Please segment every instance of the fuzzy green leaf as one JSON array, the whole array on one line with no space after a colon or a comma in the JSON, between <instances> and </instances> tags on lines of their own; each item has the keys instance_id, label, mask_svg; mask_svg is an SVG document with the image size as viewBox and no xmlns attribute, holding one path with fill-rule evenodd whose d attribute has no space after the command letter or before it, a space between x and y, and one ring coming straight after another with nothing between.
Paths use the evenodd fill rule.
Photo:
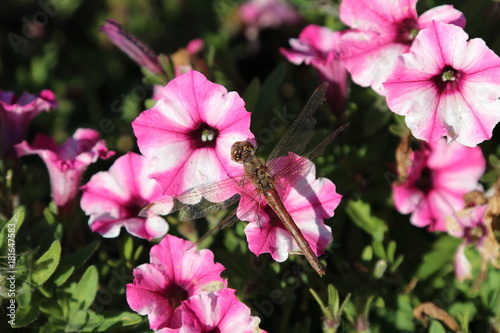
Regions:
<instances>
[{"instance_id":1,"label":"fuzzy green leaf","mask_svg":"<svg viewBox=\"0 0 500 333\"><path fill-rule=\"evenodd\" d=\"M41 285L50 278L50 277L55 271L58 266L61 253L61 246L59 241L54 241L51 246L34 264L32 278L32 282L37 285Z\"/></svg>"},{"instance_id":2,"label":"fuzzy green leaf","mask_svg":"<svg viewBox=\"0 0 500 333\"><path fill-rule=\"evenodd\" d=\"M85 272L80 280L77 284L74 290L70 312L74 314L75 313L89 308L93 302L95 298L97 292L98 282L98 277L97 268L94 266L90 266Z\"/></svg>"},{"instance_id":3,"label":"fuzzy green leaf","mask_svg":"<svg viewBox=\"0 0 500 333\"><path fill-rule=\"evenodd\" d=\"M375 241L381 242L386 228L384 221L378 218L371 215L371 209L369 205L360 200L351 201L347 204L346 211L347 214L355 224L373 237Z\"/></svg>"}]
</instances>

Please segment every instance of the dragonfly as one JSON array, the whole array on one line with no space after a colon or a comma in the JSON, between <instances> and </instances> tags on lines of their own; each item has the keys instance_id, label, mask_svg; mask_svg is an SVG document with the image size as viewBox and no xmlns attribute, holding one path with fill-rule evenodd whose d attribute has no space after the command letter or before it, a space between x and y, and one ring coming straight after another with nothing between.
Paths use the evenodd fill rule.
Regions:
<instances>
[{"instance_id":1,"label":"dragonfly","mask_svg":"<svg viewBox=\"0 0 500 333\"><path fill-rule=\"evenodd\" d=\"M220 210L226 208L239 200L245 194L257 202L259 209L263 200L277 215L297 244L301 253L320 276L326 275L323 267L306 239L281 200L278 190L291 185L300 177L311 164L311 160L322 154L324 150L335 138L342 131L349 125L348 123L335 130L307 154L291 161L286 167L282 167L283 158L287 158L290 153L301 155L314 134L314 127L317 120L312 116L316 110L325 100L325 92L329 83L324 83L315 90L298 116L271 152L266 162L256 157L256 149L250 141L238 141L232 145L230 153L233 161L243 165L243 174L238 176L230 176L226 179L216 182L198 186L178 195L158 200L144 207L139 215L145 217L152 215L165 215L180 211L180 220L192 220L215 213ZM250 209L250 201L246 200L246 204L242 207L242 199L239 206L217 225L198 240L198 244L213 233L233 224L239 220L237 213L243 219ZM241 192L221 202L212 202L217 195L232 191L235 187L239 187Z\"/></svg>"}]
</instances>

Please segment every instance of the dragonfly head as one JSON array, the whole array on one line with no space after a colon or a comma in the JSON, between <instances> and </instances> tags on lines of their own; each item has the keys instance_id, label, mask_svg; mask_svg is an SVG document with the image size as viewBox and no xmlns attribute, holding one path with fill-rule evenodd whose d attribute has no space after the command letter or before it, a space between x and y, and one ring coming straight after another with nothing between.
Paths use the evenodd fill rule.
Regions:
<instances>
[{"instance_id":1,"label":"dragonfly head","mask_svg":"<svg viewBox=\"0 0 500 333\"><path fill-rule=\"evenodd\" d=\"M254 147L252 143L248 141L238 141L233 144L231 148L231 156L232 160L238 163L242 164L254 158L255 152L255 151Z\"/></svg>"}]
</instances>

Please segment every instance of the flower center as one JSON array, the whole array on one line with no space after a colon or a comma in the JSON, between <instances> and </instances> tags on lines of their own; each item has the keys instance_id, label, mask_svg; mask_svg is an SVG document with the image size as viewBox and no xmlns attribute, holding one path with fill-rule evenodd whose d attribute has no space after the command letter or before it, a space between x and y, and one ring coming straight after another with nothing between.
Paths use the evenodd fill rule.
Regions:
<instances>
[{"instance_id":1,"label":"flower center","mask_svg":"<svg viewBox=\"0 0 500 333\"><path fill-rule=\"evenodd\" d=\"M169 285L165 291L164 295L167 299L169 302L172 309L175 309L181 305L182 301L187 300L189 295L188 294L186 290L177 284L173 283L173 284Z\"/></svg>"},{"instance_id":2,"label":"flower center","mask_svg":"<svg viewBox=\"0 0 500 333\"><path fill-rule=\"evenodd\" d=\"M140 197L136 197L134 196L123 206L126 210L127 217L138 217L139 213L149 202Z\"/></svg>"},{"instance_id":3,"label":"flower center","mask_svg":"<svg viewBox=\"0 0 500 333\"><path fill-rule=\"evenodd\" d=\"M217 136L219 131L215 128L212 127L205 123L202 123L197 126L197 128L189 133L190 138L194 144L195 149L208 147L209 148L214 148L216 143Z\"/></svg>"},{"instance_id":4,"label":"flower center","mask_svg":"<svg viewBox=\"0 0 500 333\"><path fill-rule=\"evenodd\" d=\"M419 179L418 179L416 183L416 187L426 194L430 192L433 187L432 172L429 168L425 167L422 171L422 172Z\"/></svg>"},{"instance_id":5,"label":"flower center","mask_svg":"<svg viewBox=\"0 0 500 333\"><path fill-rule=\"evenodd\" d=\"M461 72L448 65L443 68L440 74L436 75L434 78L434 82L440 93L442 93L446 90L452 88L458 88L459 80L461 77Z\"/></svg>"},{"instance_id":6,"label":"flower center","mask_svg":"<svg viewBox=\"0 0 500 333\"><path fill-rule=\"evenodd\" d=\"M411 45L414 39L417 35L419 31L418 21L414 18L406 18L396 24L396 32L395 41L399 43L407 45Z\"/></svg>"},{"instance_id":7,"label":"flower center","mask_svg":"<svg viewBox=\"0 0 500 333\"><path fill-rule=\"evenodd\" d=\"M456 71L452 69L448 69L442 73L442 80L443 82L450 81L455 81L456 79Z\"/></svg>"},{"instance_id":8,"label":"flower center","mask_svg":"<svg viewBox=\"0 0 500 333\"><path fill-rule=\"evenodd\" d=\"M464 233L466 235L467 239L475 243L479 242L481 238L485 235L486 231L484 225L478 225L472 228L468 227L469 228L465 228Z\"/></svg>"},{"instance_id":9,"label":"flower center","mask_svg":"<svg viewBox=\"0 0 500 333\"><path fill-rule=\"evenodd\" d=\"M207 332L208 333L219 333L221 332L219 328L220 327L215 327L215 328Z\"/></svg>"}]
</instances>

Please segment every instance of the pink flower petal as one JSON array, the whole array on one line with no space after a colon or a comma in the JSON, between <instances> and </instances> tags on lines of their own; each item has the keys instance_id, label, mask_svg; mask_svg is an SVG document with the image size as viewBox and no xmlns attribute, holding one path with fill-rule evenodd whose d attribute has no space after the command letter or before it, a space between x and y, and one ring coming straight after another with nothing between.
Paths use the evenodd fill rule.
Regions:
<instances>
[{"instance_id":1,"label":"pink flower petal","mask_svg":"<svg viewBox=\"0 0 500 333\"><path fill-rule=\"evenodd\" d=\"M303 62L306 64L312 64L319 74L322 81L331 83L326 92L327 99L333 111L339 113L344 111L348 82L347 70L339 58L340 52L340 39L344 32L335 32L328 28L315 25L307 25L300 34L298 39L290 39L291 50L280 48L281 53L286 56L289 61L295 64L299 64Z\"/></svg>"},{"instance_id":2,"label":"pink flower petal","mask_svg":"<svg viewBox=\"0 0 500 333\"><path fill-rule=\"evenodd\" d=\"M392 23L405 19L412 18L417 19L416 6L417 0L400 0L396 1L374 0L343 0L340 7L341 20L347 25L353 28L365 30L392 29Z\"/></svg>"},{"instance_id":3,"label":"pink flower petal","mask_svg":"<svg viewBox=\"0 0 500 333\"><path fill-rule=\"evenodd\" d=\"M210 82L202 74L195 71L190 71L169 82L163 90L161 98L152 109L144 111L132 124L141 151L149 161L149 176L159 182L165 195L178 195L196 186L225 179L229 175L242 174L242 167L230 159L230 145L236 141L254 139L249 129L250 115L244 108L244 101L234 92L228 92L223 86ZM227 199L236 193L227 193Z\"/></svg>"},{"instance_id":4,"label":"pink flower petal","mask_svg":"<svg viewBox=\"0 0 500 333\"><path fill-rule=\"evenodd\" d=\"M341 195L336 193L335 185L327 179L323 178L315 179L315 173L314 164L310 161L303 170L308 172L297 176L290 182L283 180L283 185L288 187L277 190L283 203L308 242L313 252L317 255L324 254L326 247L332 240L331 228L324 224L324 219L332 216L341 199ZM290 252L295 252L300 250L297 244L283 224L263 199L261 203L256 202L243 193L237 213L238 217L251 222L245 228L250 250L257 255L264 253L270 253L274 260L281 262L287 259ZM286 157L280 157L272 171L278 173L280 169L291 163L296 163L304 158L291 153Z\"/></svg>"},{"instance_id":5,"label":"pink flower petal","mask_svg":"<svg viewBox=\"0 0 500 333\"><path fill-rule=\"evenodd\" d=\"M150 240L164 235L168 230L168 226L163 218L152 216L146 219L138 217L139 211L149 203L160 198L161 190L157 183L147 177L147 161L143 156L130 152L115 161L108 172L100 172L94 175L88 183L82 187L83 193L80 205L87 215L91 216L89 223L92 231L98 232L104 237L117 237L123 225L132 235Z\"/></svg>"},{"instance_id":6,"label":"pink flower petal","mask_svg":"<svg viewBox=\"0 0 500 333\"><path fill-rule=\"evenodd\" d=\"M439 22L443 22L455 25L465 29L466 19L464 14L456 9L451 5L442 5L432 8L424 13L418 18L418 22L421 29L425 29L434 21Z\"/></svg>"},{"instance_id":7,"label":"pink flower petal","mask_svg":"<svg viewBox=\"0 0 500 333\"><path fill-rule=\"evenodd\" d=\"M407 52L409 48L407 45L394 43L392 41L392 37L381 35L375 32L368 31L364 32L351 31L344 34L341 43L342 53L341 58L344 64L350 73L354 82L364 87L371 86L378 94L385 95L383 84L389 72L396 64L398 55Z\"/></svg>"},{"instance_id":8,"label":"pink flower petal","mask_svg":"<svg viewBox=\"0 0 500 333\"><path fill-rule=\"evenodd\" d=\"M164 239L157 245L153 246L150 253L150 264L144 264L134 269L134 280L132 284L128 284L126 293L128 303L133 310L143 315L148 315L151 329L156 330L163 328L179 328L182 324L182 316L183 308L181 304L192 296L205 292L207 288L213 289L216 283L219 289L225 287L227 283L219 274L224 270L223 266L213 262L213 253L207 250L196 251L192 248L187 250L193 243L167 234Z\"/></svg>"},{"instance_id":9,"label":"pink flower petal","mask_svg":"<svg viewBox=\"0 0 500 333\"><path fill-rule=\"evenodd\" d=\"M391 1L377 0L373 1L363 0L343 0L340 9L341 20L354 30L348 31L341 39L342 60L352 76L354 82L362 86L370 86L379 94L386 95L383 84L397 63L398 56L407 52L412 44L419 30L426 28L431 22L438 21L456 24L462 26L466 23L462 13L456 10L451 6L442 6L431 9L418 18L416 11L416 0L403 0Z\"/></svg>"},{"instance_id":10,"label":"pink flower petal","mask_svg":"<svg viewBox=\"0 0 500 333\"><path fill-rule=\"evenodd\" d=\"M465 250L466 244L464 241L458 248L455 255L455 272L457 280L460 281L460 282L473 277L471 272L472 268L470 263L465 255Z\"/></svg>"},{"instance_id":11,"label":"pink flower petal","mask_svg":"<svg viewBox=\"0 0 500 333\"><path fill-rule=\"evenodd\" d=\"M133 35L124 31L119 23L113 19L108 19L104 25L100 27L100 31L106 34L116 46L120 48L124 52L139 65L146 68L150 71L155 74L164 72L156 54L150 48L150 47Z\"/></svg>"},{"instance_id":12,"label":"pink flower petal","mask_svg":"<svg viewBox=\"0 0 500 333\"><path fill-rule=\"evenodd\" d=\"M291 5L285 1L279 0L251 0L242 4L239 10L239 12L244 23L248 25L260 28L268 28L270 27L275 28L281 25L295 24L300 21L300 16L296 10Z\"/></svg>"},{"instance_id":13,"label":"pink flower petal","mask_svg":"<svg viewBox=\"0 0 500 333\"><path fill-rule=\"evenodd\" d=\"M49 90L44 90L36 95L25 92L20 96L16 96L13 92L0 90L0 158L12 158L16 156L14 145L19 143L24 140L28 126L34 117L43 111L48 112L50 109L57 108L57 104L54 93Z\"/></svg>"},{"instance_id":14,"label":"pink flower petal","mask_svg":"<svg viewBox=\"0 0 500 333\"><path fill-rule=\"evenodd\" d=\"M114 155L114 152L108 150L105 144L104 140L100 140L98 132L91 129L78 129L72 137L67 139L65 143L60 146L56 145L53 139L44 135L38 135L31 146L25 141L15 146L19 156L34 154L38 154L44 161L50 173L52 194L53 198L61 213L63 212L68 213L77 194L79 183L82 175L88 166L96 161L100 158L106 159Z\"/></svg>"},{"instance_id":15,"label":"pink flower petal","mask_svg":"<svg viewBox=\"0 0 500 333\"><path fill-rule=\"evenodd\" d=\"M238 300L233 289L224 288L213 293L206 293L194 296L183 303L183 315L182 313L183 322L182 326L179 330L170 332L188 333L193 332L209 332L232 333L247 333L262 332L258 327L259 320L255 321L256 317L252 317L249 308Z\"/></svg>"},{"instance_id":16,"label":"pink flower petal","mask_svg":"<svg viewBox=\"0 0 500 333\"><path fill-rule=\"evenodd\" d=\"M493 128L500 120L500 115L497 111L500 107L500 78L500 58L485 46L483 41L475 39L467 42L468 35L460 28L453 25L436 22L418 34L409 53L402 55L392 74L384 85L387 92L387 102L391 110L397 114L406 115L406 122L415 137L428 141L434 141L444 136L468 146L474 146L484 140L491 138ZM452 79L445 79L446 75L451 75Z\"/></svg>"},{"instance_id":17,"label":"pink flower petal","mask_svg":"<svg viewBox=\"0 0 500 333\"><path fill-rule=\"evenodd\" d=\"M394 204L398 211L404 214L413 213L410 219L411 223L420 227L429 226L429 231L446 231L446 218L452 216L464 207L463 197L466 193L476 189L480 178L486 167L486 161L479 147L466 147L456 143L448 144L444 138L429 144L422 144L422 150L412 153L411 162L412 164L408 172L408 177L404 182L393 184L394 196Z\"/></svg>"}]
</instances>

